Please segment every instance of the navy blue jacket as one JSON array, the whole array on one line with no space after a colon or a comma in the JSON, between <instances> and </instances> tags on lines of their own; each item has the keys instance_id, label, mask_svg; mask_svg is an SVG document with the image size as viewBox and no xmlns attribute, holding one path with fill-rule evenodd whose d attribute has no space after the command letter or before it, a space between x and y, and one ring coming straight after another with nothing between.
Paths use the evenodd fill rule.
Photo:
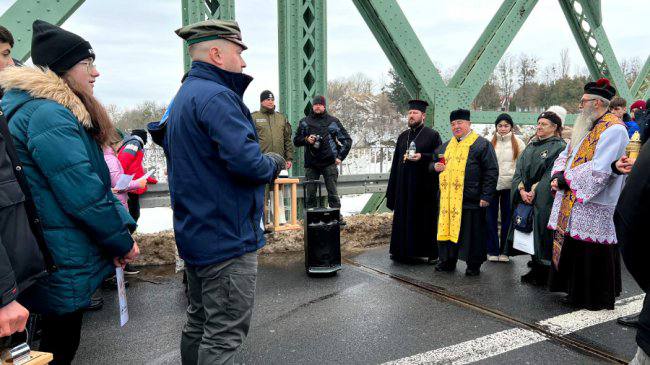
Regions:
<instances>
[{"instance_id":1,"label":"navy blue jacket","mask_svg":"<svg viewBox=\"0 0 650 365\"><path fill-rule=\"evenodd\" d=\"M189 75L175 97L173 106L170 110L164 144L168 158L168 175L172 207L174 214L174 230L179 253L188 265L201 266L214 264L255 251L264 245L262 222L264 186L275 178L276 163L261 153L254 124L248 109L243 103L242 96L252 78L244 74L229 72L203 62L193 62Z\"/></svg>"}]
</instances>

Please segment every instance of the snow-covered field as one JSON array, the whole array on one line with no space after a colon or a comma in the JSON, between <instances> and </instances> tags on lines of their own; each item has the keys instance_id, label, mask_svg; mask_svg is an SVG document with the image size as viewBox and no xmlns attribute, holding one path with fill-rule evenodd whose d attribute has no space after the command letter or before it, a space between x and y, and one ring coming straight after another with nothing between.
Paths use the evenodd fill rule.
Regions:
<instances>
[{"instance_id":1,"label":"snow-covered field","mask_svg":"<svg viewBox=\"0 0 650 365\"><path fill-rule=\"evenodd\" d=\"M172 210L169 208L150 208L148 209L142 209L138 225L137 233L154 233L166 230L170 230L173 228L172 217ZM372 194L361 194L359 195L346 195L341 198L342 212L343 216L348 216L360 213L363 208Z\"/></svg>"}]
</instances>

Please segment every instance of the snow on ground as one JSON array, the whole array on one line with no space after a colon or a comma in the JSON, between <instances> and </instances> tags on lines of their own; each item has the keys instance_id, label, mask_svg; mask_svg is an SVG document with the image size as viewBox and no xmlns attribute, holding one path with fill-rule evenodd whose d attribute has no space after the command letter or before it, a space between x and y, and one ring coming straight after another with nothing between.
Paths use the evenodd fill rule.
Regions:
<instances>
[{"instance_id":1,"label":"snow on ground","mask_svg":"<svg viewBox=\"0 0 650 365\"><path fill-rule=\"evenodd\" d=\"M168 207L160 207L156 208L141 209L141 215L138 221L138 227L136 232L141 234L154 233L166 230L170 230L173 228L172 217L172 210Z\"/></svg>"},{"instance_id":2,"label":"snow on ground","mask_svg":"<svg viewBox=\"0 0 650 365\"><path fill-rule=\"evenodd\" d=\"M357 195L347 195L341 197L341 214L344 216L359 214L372 195L373 194L361 194Z\"/></svg>"},{"instance_id":3,"label":"snow on ground","mask_svg":"<svg viewBox=\"0 0 650 365\"><path fill-rule=\"evenodd\" d=\"M137 233L145 234L150 233L154 233L167 230L171 230L173 228L172 217L172 212L171 208L163 207L155 208L142 209L140 218L138 222L138 226ZM372 194L361 194L359 195L346 195L341 198L341 202L342 206L341 211L344 216L348 216L360 213L363 208Z\"/></svg>"}]
</instances>

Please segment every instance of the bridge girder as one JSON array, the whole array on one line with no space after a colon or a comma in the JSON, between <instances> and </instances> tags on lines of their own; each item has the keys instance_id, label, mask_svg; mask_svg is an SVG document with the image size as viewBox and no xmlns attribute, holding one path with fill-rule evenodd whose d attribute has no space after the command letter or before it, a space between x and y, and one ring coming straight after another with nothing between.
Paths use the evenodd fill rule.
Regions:
<instances>
[{"instance_id":1,"label":"bridge girder","mask_svg":"<svg viewBox=\"0 0 650 365\"><path fill-rule=\"evenodd\" d=\"M40 19L56 25L62 25L86 0L57 0L55 4L41 0L18 0L6 11L0 17L0 23L8 29L13 35L15 40L15 44L12 50L12 56L24 62L30 57L31 52L32 24L35 20Z\"/></svg>"}]
</instances>

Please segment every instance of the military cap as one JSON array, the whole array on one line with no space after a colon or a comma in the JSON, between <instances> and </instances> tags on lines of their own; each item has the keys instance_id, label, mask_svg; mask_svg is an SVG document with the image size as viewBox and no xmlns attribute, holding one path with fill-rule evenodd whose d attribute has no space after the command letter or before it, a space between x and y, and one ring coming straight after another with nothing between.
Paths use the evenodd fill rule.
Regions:
<instances>
[{"instance_id":1,"label":"military cap","mask_svg":"<svg viewBox=\"0 0 650 365\"><path fill-rule=\"evenodd\" d=\"M210 19L207 20L191 24L176 30L175 32L177 35L185 40L188 46L201 42L219 39L227 40L241 46L245 51L248 47L243 43L240 29L237 22L224 20Z\"/></svg>"}]
</instances>

